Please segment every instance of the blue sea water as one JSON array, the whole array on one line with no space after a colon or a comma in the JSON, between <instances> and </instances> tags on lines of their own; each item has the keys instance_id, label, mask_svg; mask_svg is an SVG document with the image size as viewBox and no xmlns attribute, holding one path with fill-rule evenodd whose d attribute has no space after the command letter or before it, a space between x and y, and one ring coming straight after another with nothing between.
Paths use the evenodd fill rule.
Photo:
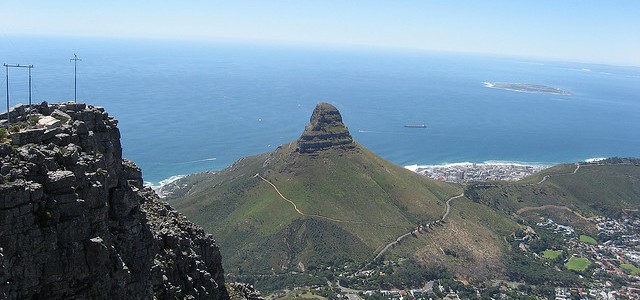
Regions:
<instances>
[{"instance_id":1,"label":"blue sea water","mask_svg":"<svg viewBox=\"0 0 640 300\"><path fill-rule=\"evenodd\" d=\"M229 43L136 40L5 37L0 44L0 59L5 63L33 64L34 103L73 100L73 64L69 61L75 51L82 60L78 65L78 101L103 106L120 121L124 155L142 167L144 180L156 183L170 176L224 168L239 158L272 150L299 137L316 103L324 100L337 106L355 139L383 157L399 165L497 161L511 161L546 164L578 161L593 157L640 156L640 68L531 60L509 57L494 57L395 50ZM570 90L572 95L524 93L487 88L482 83L491 81L539 84ZM27 102L26 72L11 69L10 74L10 94L13 104ZM405 128L405 124L427 124L427 129Z\"/></svg>"}]
</instances>

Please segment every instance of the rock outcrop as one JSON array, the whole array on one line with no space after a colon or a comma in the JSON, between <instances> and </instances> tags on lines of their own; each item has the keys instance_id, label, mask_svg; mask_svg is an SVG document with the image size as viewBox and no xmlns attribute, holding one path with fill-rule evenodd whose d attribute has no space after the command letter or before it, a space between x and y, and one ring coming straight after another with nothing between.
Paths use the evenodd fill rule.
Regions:
<instances>
[{"instance_id":1,"label":"rock outcrop","mask_svg":"<svg viewBox=\"0 0 640 300\"><path fill-rule=\"evenodd\" d=\"M101 108L78 103L19 106L0 116L0 126L9 127L9 132L3 131L0 139L0 298L15 299L213 299L229 299L225 287L219 251L213 238L167 205L159 201L154 192L144 187L140 170L134 163L123 159L117 122ZM12 124L7 124L6 118L9 113Z\"/></svg>"},{"instance_id":2,"label":"rock outcrop","mask_svg":"<svg viewBox=\"0 0 640 300\"><path fill-rule=\"evenodd\" d=\"M315 108L311 117L310 122L306 127L302 135L297 141L297 148L300 153L313 153L328 149L336 148L348 150L355 147L353 139L343 122L339 111L332 105L327 103L321 102Z\"/></svg>"}]
</instances>

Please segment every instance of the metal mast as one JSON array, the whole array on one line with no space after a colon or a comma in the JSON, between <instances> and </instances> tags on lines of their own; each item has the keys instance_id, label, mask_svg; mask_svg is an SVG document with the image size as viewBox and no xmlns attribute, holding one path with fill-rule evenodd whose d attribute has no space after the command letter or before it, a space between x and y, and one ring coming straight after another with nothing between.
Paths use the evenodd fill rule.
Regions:
<instances>
[{"instance_id":1,"label":"metal mast","mask_svg":"<svg viewBox=\"0 0 640 300\"><path fill-rule=\"evenodd\" d=\"M9 92L9 65L5 64L2 64L5 66L6 72L6 95L7 113L7 117L9 125L11 123L10 114L9 109L10 111Z\"/></svg>"},{"instance_id":2,"label":"metal mast","mask_svg":"<svg viewBox=\"0 0 640 300\"><path fill-rule=\"evenodd\" d=\"M9 85L9 68L28 68L29 72L29 105L31 105L32 94L31 83L31 69L35 66L31 65L22 65L18 64L14 65L7 64L3 64L6 70L6 91L7 113L7 117L8 123L11 123L10 113L9 112L10 108Z\"/></svg>"},{"instance_id":3,"label":"metal mast","mask_svg":"<svg viewBox=\"0 0 640 300\"><path fill-rule=\"evenodd\" d=\"M79 59L75 53L74 54L74 58L73 58L69 60L74 62L74 102L77 102L77 61L82 61L82 59Z\"/></svg>"}]
</instances>

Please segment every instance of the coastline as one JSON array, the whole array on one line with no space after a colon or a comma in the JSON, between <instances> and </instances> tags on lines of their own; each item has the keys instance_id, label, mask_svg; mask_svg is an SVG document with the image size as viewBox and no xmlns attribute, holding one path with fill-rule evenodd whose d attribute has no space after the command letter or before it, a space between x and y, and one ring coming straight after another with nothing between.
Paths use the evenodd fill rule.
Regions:
<instances>
[{"instance_id":1,"label":"coastline","mask_svg":"<svg viewBox=\"0 0 640 300\"><path fill-rule=\"evenodd\" d=\"M160 181L156 183L148 181L144 181L144 186L149 187L152 189L162 198L164 197L164 193L162 191L163 187L164 187L176 181L186 177L190 175L189 174L185 175L183 174L179 174L181 175L175 175Z\"/></svg>"},{"instance_id":2,"label":"coastline","mask_svg":"<svg viewBox=\"0 0 640 300\"><path fill-rule=\"evenodd\" d=\"M448 163L433 165L420 165L416 164L403 167L418 174L442 181L456 183L463 183L477 181L518 181L548 168L563 163L542 163L524 162L502 161L487 161L479 163L469 162ZM580 162L592 163L606 159L598 157L596 158L589 158Z\"/></svg>"},{"instance_id":3,"label":"coastline","mask_svg":"<svg viewBox=\"0 0 640 300\"><path fill-rule=\"evenodd\" d=\"M531 162L509 161L490 160L482 162L460 162L424 165L415 164L403 166L404 168L416 173L446 182L459 182L478 181L483 180L488 181L499 180L514 181L522 179L545 169L563 163L547 163ZM163 188L179 180L194 174L207 173L216 171L206 171L189 174L181 174L171 176L158 182L145 181L144 185L151 188L163 198ZM593 163L607 158L596 157L583 160L579 162Z\"/></svg>"}]
</instances>

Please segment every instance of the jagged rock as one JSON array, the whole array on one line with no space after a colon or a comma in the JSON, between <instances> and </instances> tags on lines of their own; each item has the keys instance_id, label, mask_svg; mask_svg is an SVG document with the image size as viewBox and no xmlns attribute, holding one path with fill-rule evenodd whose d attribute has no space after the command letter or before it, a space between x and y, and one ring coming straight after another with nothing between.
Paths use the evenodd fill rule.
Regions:
<instances>
[{"instance_id":1,"label":"jagged rock","mask_svg":"<svg viewBox=\"0 0 640 300\"><path fill-rule=\"evenodd\" d=\"M68 114L64 112L59 109L54 109L52 113L51 114L52 117L62 120L65 123L72 118L71 117L69 114Z\"/></svg>"},{"instance_id":2,"label":"jagged rock","mask_svg":"<svg viewBox=\"0 0 640 300\"><path fill-rule=\"evenodd\" d=\"M76 179L74 173L70 171L64 171L61 170L57 171L51 171L47 173L47 178L44 183L46 188L47 192L54 194L60 194L65 192L69 192L73 191Z\"/></svg>"},{"instance_id":3,"label":"jagged rock","mask_svg":"<svg viewBox=\"0 0 640 300\"><path fill-rule=\"evenodd\" d=\"M86 134L88 134L89 131L87 126L85 122L78 120L77 120L73 122L72 127L74 131L74 133L81 135Z\"/></svg>"},{"instance_id":4,"label":"jagged rock","mask_svg":"<svg viewBox=\"0 0 640 300\"><path fill-rule=\"evenodd\" d=\"M243 283L233 282L235 283L229 283L229 290L230 296L232 300L240 299L255 300L264 300L264 298L260 292L256 290L253 286L249 284Z\"/></svg>"},{"instance_id":5,"label":"jagged rock","mask_svg":"<svg viewBox=\"0 0 640 300\"><path fill-rule=\"evenodd\" d=\"M47 128L35 128L31 129L24 130L16 133L11 134L12 143L16 145L23 145L31 143L40 143L45 132Z\"/></svg>"},{"instance_id":6,"label":"jagged rock","mask_svg":"<svg viewBox=\"0 0 640 300\"><path fill-rule=\"evenodd\" d=\"M306 127L302 135L297 142L297 148L300 153L312 153L333 148L338 148L347 150L355 147L354 141L347 128L342 121L339 111L332 105L327 103L321 102L315 108L311 117L310 122Z\"/></svg>"},{"instance_id":7,"label":"jagged rock","mask_svg":"<svg viewBox=\"0 0 640 300\"><path fill-rule=\"evenodd\" d=\"M10 145L8 144L0 144L0 156L4 156L10 154L12 151L12 149Z\"/></svg>"},{"instance_id":8,"label":"jagged rock","mask_svg":"<svg viewBox=\"0 0 640 300\"><path fill-rule=\"evenodd\" d=\"M45 103L28 107L20 106L10 111L12 123L24 120L21 126L28 127L12 135L10 144L0 144L0 299L221 299L227 299L220 254L213 238L167 205L160 202L154 192L142 185L141 171L134 163L123 159L117 122L102 109L78 103L54 104ZM27 123L27 113L44 115L35 125Z\"/></svg>"}]
</instances>

